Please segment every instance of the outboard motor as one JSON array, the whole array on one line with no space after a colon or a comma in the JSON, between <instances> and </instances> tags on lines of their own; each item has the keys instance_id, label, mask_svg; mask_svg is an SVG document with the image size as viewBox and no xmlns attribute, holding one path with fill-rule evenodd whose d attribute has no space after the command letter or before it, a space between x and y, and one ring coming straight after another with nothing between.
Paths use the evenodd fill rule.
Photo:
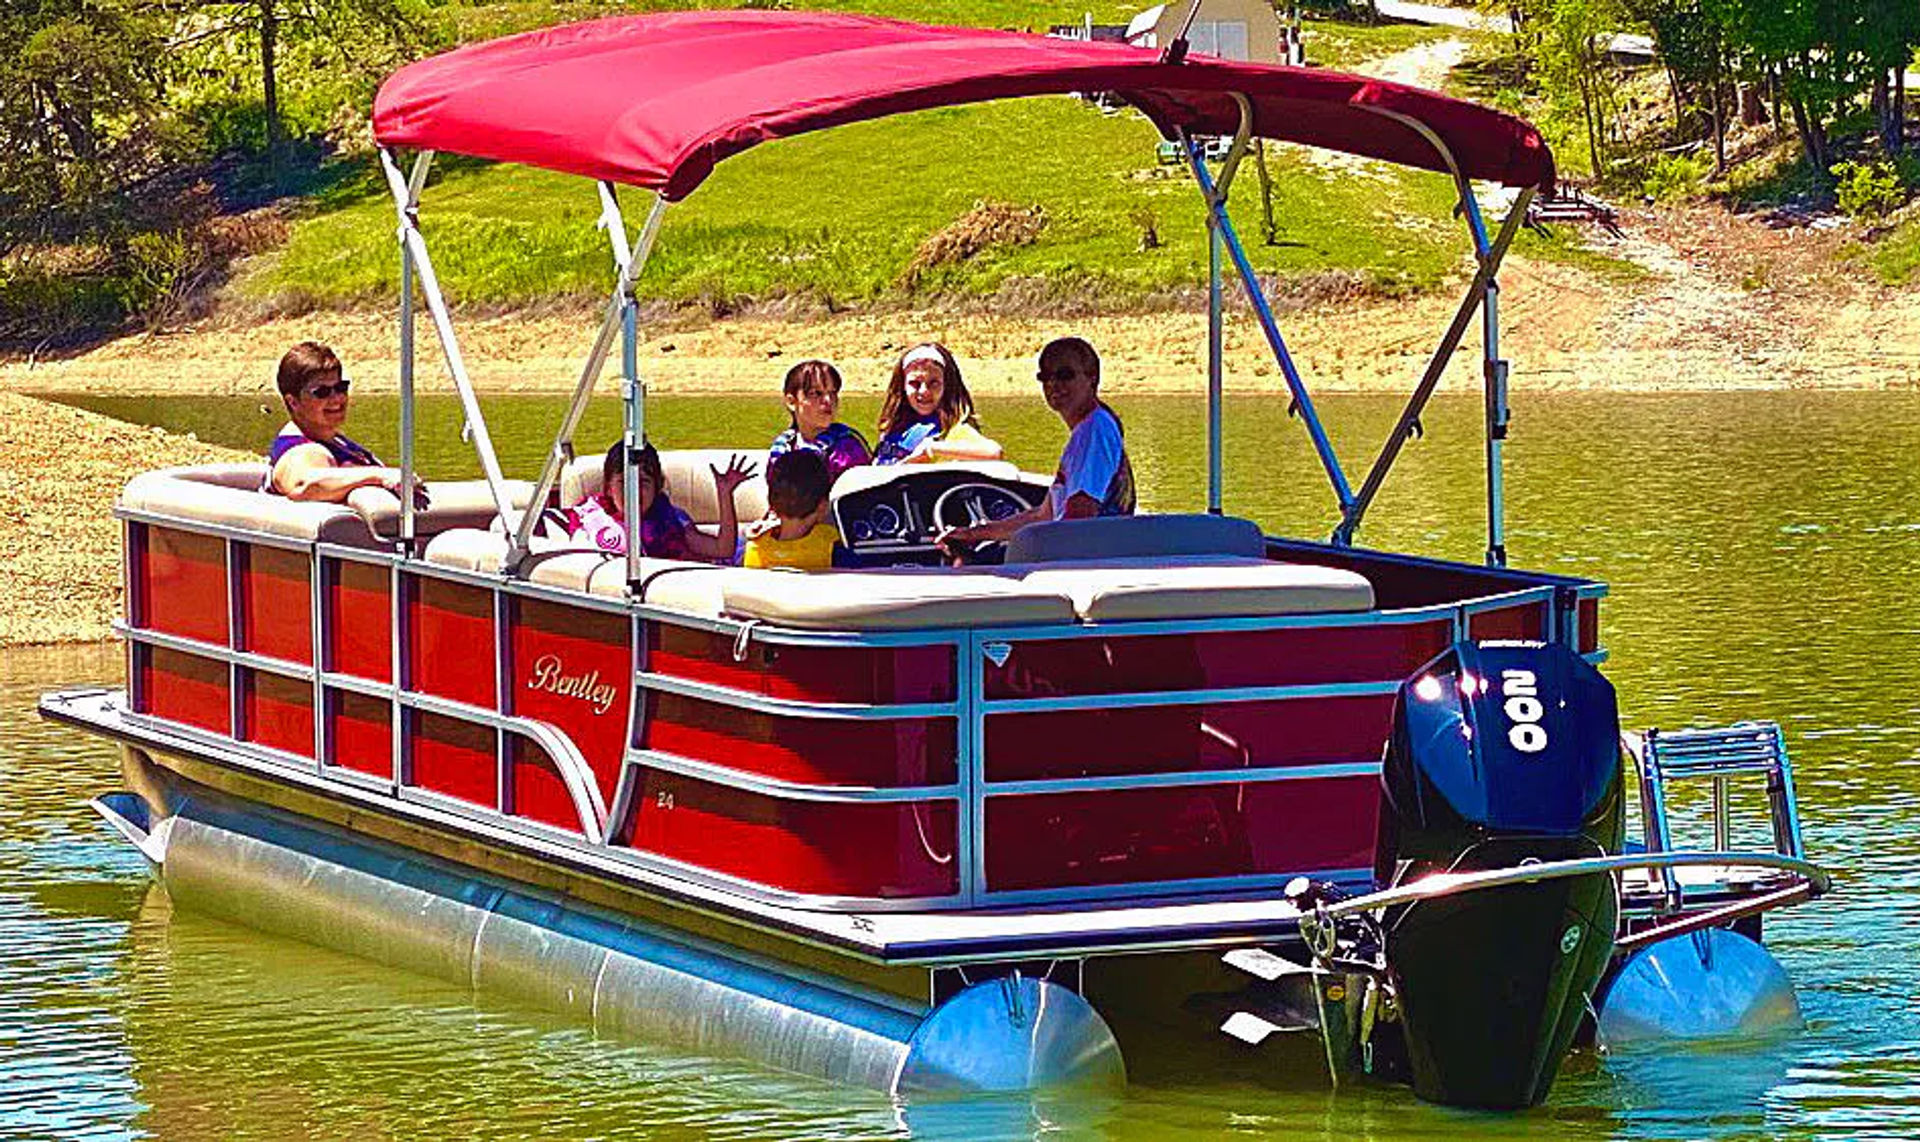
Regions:
<instances>
[{"instance_id":1,"label":"outboard motor","mask_svg":"<svg viewBox=\"0 0 1920 1142\"><path fill-rule=\"evenodd\" d=\"M1471 871L1618 853L1623 843L1622 760L1614 689L1594 667L1564 645L1527 642L1458 643L1400 686L1385 767L1377 883L1402 884L1434 871ZM1413 1088L1424 1099L1455 1105L1506 1109L1534 1105L1544 1098L1611 956L1620 904L1612 874L1604 873L1476 890L1428 899L1387 913L1384 956L1402 1022Z\"/></svg>"}]
</instances>

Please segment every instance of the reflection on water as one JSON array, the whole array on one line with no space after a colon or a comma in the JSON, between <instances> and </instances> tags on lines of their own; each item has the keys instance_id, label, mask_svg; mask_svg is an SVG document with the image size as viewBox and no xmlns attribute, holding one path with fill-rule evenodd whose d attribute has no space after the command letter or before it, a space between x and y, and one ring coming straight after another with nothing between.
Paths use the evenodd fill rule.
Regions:
<instances>
[{"instance_id":1,"label":"reflection on water","mask_svg":"<svg viewBox=\"0 0 1920 1142\"><path fill-rule=\"evenodd\" d=\"M1516 562L1607 579L1605 631L1625 721L1642 727L1774 716L1789 729L1810 849L1842 873L1837 897L1777 917L1768 938L1799 984L1808 1031L1758 1048L1575 1055L1544 1109L1500 1119L1426 1107L1401 1090L1277 1090L1203 1082L1102 1098L980 1099L900 1108L878 1097L643 1045L602 1042L541 1012L484 1004L456 987L172 911L134 852L92 819L85 799L117 785L113 747L37 721L31 701L52 685L118 681L122 661L112 648L12 652L0 657L0 1135L213 1137L406 1136L945 1138L1289 1136L1394 1140L1430 1136L1727 1137L1920 1134L1920 984L1912 947L1920 921L1920 827L1920 510L1920 398L1907 393L1640 397L1571 396L1521 404L1509 452L1510 544ZM1476 400L1440 403L1362 532L1367 543L1474 559L1484 542ZM1325 481L1281 399L1230 400L1228 507L1284 534L1322 536L1334 520ZM1196 507L1205 497L1198 401L1120 399L1144 499L1159 510ZM759 442L782 426L776 401L655 399L648 422L657 441L677 447ZM89 405L254 448L278 425L249 401L93 401ZM509 471L532 472L560 410L550 397L492 400L493 429ZM1027 468L1049 469L1064 432L1036 401L992 401L986 424ZM1398 409L1389 401L1340 397L1322 402L1337 447L1351 470L1369 456ZM425 411L423 467L437 474L472 474L450 400ZM391 401L357 400L355 433L391 453ZM589 413L582 449L610 440L618 413L605 401ZM873 402L849 400L846 420L870 422Z\"/></svg>"}]
</instances>

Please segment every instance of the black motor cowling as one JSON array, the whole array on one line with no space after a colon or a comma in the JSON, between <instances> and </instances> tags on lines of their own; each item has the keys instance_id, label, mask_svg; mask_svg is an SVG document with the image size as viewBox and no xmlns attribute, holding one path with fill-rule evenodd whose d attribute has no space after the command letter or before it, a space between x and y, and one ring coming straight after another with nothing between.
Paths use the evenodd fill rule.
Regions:
<instances>
[{"instance_id":1,"label":"black motor cowling","mask_svg":"<svg viewBox=\"0 0 1920 1142\"><path fill-rule=\"evenodd\" d=\"M1520 642L1458 643L1401 685L1383 774L1384 796L1377 863L1380 883L1404 883L1434 870L1468 871L1618 853L1623 841L1622 764L1614 689L1593 666L1564 645ZM1397 910L1386 917L1386 957L1400 1009L1413 1085L1420 1097L1448 1104L1506 1108L1532 1105L1544 1098L1610 957L1618 921L1618 899L1611 873L1600 873L1440 896Z\"/></svg>"}]
</instances>

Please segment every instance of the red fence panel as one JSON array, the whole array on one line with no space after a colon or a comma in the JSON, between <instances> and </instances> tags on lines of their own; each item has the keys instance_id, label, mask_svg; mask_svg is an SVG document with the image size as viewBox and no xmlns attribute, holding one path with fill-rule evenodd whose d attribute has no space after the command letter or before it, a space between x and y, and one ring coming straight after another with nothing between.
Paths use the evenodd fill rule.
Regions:
<instances>
[{"instance_id":1,"label":"red fence panel","mask_svg":"<svg viewBox=\"0 0 1920 1142\"><path fill-rule=\"evenodd\" d=\"M312 660L312 628L311 561L306 553L258 545L244 545L241 549L241 590L242 650L308 665Z\"/></svg>"},{"instance_id":2,"label":"red fence panel","mask_svg":"<svg viewBox=\"0 0 1920 1142\"><path fill-rule=\"evenodd\" d=\"M988 798L985 813L985 867L988 892L1104 886L1251 875L1277 875L1371 867L1377 823L1378 777L1361 777L998 796Z\"/></svg>"},{"instance_id":3,"label":"red fence panel","mask_svg":"<svg viewBox=\"0 0 1920 1142\"><path fill-rule=\"evenodd\" d=\"M624 757L632 683L629 619L624 615L538 600L515 599L512 612L508 702L510 713L550 723L569 737L590 765L603 798L611 803Z\"/></svg>"},{"instance_id":4,"label":"red fence panel","mask_svg":"<svg viewBox=\"0 0 1920 1142\"><path fill-rule=\"evenodd\" d=\"M314 745L313 690L309 682L258 671L244 671L243 710L244 739L308 758L312 758Z\"/></svg>"},{"instance_id":5,"label":"red fence panel","mask_svg":"<svg viewBox=\"0 0 1920 1142\"><path fill-rule=\"evenodd\" d=\"M328 660L332 670L377 682L392 681L393 637L390 570L384 566L344 560L328 560L325 604L330 615L326 624Z\"/></svg>"},{"instance_id":6,"label":"red fence panel","mask_svg":"<svg viewBox=\"0 0 1920 1142\"><path fill-rule=\"evenodd\" d=\"M135 588L142 605L134 622L153 630L222 645L228 644L228 601L225 541L217 537L143 524L144 538L136 545Z\"/></svg>"},{"instance_id":7,"label":"red fence panel","mask_svg":"<svg viewBox=\"0 0 1920 1142\"><path fill-rule=\"evenodd\" d=\"M892 898L946 896L957 892L956 835L957 808L951 800L897 803L851 803L787 800L651 769L643 775L633 843L634 848L794 893Z\"/></svg>"},{"instance_id":8,"label":"red fence panel","mask_svg":"<svg viewBox=\"0 0 1920 1142\"><path fill-rule=\"evenodd\" d=\"M494 593L490 589L424 576L410 577L406 607L408 675L412 688L432 695L491 709L496 709L496 646L493 617Z\"/></svg>"}]
</instances>

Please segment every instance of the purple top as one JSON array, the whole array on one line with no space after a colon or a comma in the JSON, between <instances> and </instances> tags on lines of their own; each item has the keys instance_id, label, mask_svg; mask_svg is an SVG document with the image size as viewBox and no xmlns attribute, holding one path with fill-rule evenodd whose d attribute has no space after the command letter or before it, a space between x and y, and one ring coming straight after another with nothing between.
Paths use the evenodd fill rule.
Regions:
<instances>
[{"instance_id":1,"label":"purple top","mask_svg":"<svg viewBox=\"0 0 1920 1142\"><path fill-rule=\"evenodd\" d=\"M857 431L842 423L834 422L821 431L813 441L804 441L796 427L791 427L775 437L769 448L769 460L797 448L810 448L825 457L830 478L835 479L848 468L872 463L871 453L864 439Z\"/></svg>"},{"instance_id":2,"label":"purple top","mask_svg":"<svg viewBox=\"0 0 1920 1142\"><path fill-rule=\"evenodd\" d=\"M695 559L685 538L693 523L688 514L674 506L663 490L656 494L652 505L641 519L641 541L643 553L651 557L678 559ZM598 550L611 554L626 554L626 528L624 518L615 508L608 496L603 493L594 495L567 513L570 538L575 541L592 543Z\"/></svg>"},{"instance_id":3,"label":"purple top","mask_svg":"<svg viewBox=\"0 0 1920 1142\"><path fill-rule=\"evenodd\" d=\"M307 436L295 424L289 423L281 429L272 442L266 455L267 464L271 467L290 450L306 444L320 444L330 453L336 465L344 467L363 466L381 466L381 461L368 449L340 433L325 441Z\"/></svg>"}]
</instances>

